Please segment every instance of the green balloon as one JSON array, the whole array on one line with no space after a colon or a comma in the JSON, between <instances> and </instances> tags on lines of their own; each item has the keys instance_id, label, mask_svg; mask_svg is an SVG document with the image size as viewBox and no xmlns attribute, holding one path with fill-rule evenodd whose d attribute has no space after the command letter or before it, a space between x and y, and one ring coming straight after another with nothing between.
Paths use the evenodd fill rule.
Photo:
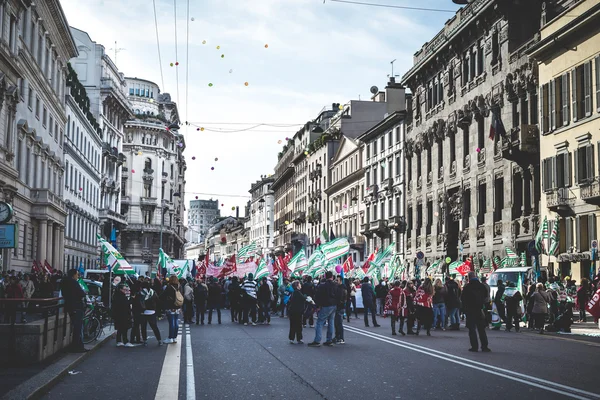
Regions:
<instances>
[{"instance_id":1,"label":"green balloon","mask_svg":"<svg viewBox=\"0 0 600 400\"><path fill-rule=\"evenodd\" d=\"M450 262L452 261L450 257L446 257L445 262L448 264L452 263Z\"/></svg>"}]
</instances>

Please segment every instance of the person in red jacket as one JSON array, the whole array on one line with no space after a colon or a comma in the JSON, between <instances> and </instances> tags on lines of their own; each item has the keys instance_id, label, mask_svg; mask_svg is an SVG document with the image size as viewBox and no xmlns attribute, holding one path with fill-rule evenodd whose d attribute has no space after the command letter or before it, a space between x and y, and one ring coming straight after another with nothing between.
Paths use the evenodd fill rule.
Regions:
<instances>
[{"instance_id":1,"label":"person in red jacket","mask_svg":"<svg viewBox=\"0 0 600 400\"><path fill-rule=\"evenodd\" d=\"M399 332L404 336L405 332L403 331L404 321L405 318L408 314L407 308L406 295L404 291L401 287L400 281L395 281L392 289L387 293L384 311L385 316L390 315L391 319L392 335L396 335L396 322L400 322Z\"/></svg>"},{"instance_id":2,"label":"person in red jacket","mask_svg":"<svg viewBox=\"0 0 600 400\"><path fill-rule=\"evenodd\" d=\"M418 336L421 326L425 327L428 336L431 336L430 330L433 320L433 309L432 298L434 290L431 280L432 279L426 278L422 286L417 291L415 296L416 312L416 317L418 321L416 333Z\"/></svg>"}]
</instances>

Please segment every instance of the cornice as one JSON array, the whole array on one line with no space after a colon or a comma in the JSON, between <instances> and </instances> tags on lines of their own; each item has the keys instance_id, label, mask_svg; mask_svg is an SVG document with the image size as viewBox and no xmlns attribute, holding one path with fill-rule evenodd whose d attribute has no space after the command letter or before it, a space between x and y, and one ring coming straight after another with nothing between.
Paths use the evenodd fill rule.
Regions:
<instances>
[{"instance_id":1,"label":"cornice","mask_svg":"<svg viewBox=\"0 0 600 400\"><path fill-rule=\"evenodd\" d=\"M78 56L78 52L67 21L59 0L45 0L36 4L36 10L45 23L51 20L51 24L56 34L52 38L55 45L60 56L65 63L71 59ZM49 30L49 26L45 25L45 29ZM55 43L56 39L58 39L58 43Z\"/></svg>"},{"instance_id":2,"label":"cornice","mask_svg":"<svg viewBox=\"0 0 600 400\"><path fill-rule=\"evenodd\" d=\"M341 180L331 185L326 189L324 191L328 196L360 180L364 175L364 169L362 168L345 177Z\"/></svg>"}]
</instances>

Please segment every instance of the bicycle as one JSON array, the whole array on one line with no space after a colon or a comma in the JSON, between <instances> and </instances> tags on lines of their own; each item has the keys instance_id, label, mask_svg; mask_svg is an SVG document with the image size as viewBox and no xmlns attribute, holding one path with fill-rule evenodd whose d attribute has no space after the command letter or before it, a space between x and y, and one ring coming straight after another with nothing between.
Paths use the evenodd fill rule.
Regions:
<instances>
[{"instance_id":1,"label":"bicycle","mask_svg":"<svg viewBox=\"0 0 600 400\"><path fill-rule=\"evenodd\" d=\"M95 304L92 302L88 302L88 307L84 313L83 324L83 343L88 344L96 340L103 331L103 324L105 319L107 319L108 313L107 309L101 303Z\"/></svg>"}]
</instances>

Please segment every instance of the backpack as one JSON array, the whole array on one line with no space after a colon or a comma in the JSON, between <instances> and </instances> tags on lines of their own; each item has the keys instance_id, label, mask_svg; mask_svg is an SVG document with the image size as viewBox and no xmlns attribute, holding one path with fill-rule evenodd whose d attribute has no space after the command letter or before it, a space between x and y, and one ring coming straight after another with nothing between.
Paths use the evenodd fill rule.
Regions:
<instances>
[{"instance_id":1,"label":"backpack","mask_svg":"<svg viewBox=\"0 0 600 400\"><path fill-rule=\"evenodd\" d=\"M184 300L183 296L178 289L174 289L175 293L174 305L176 308L180 308L183 304Z\"/></svg>"}]
</instances>

